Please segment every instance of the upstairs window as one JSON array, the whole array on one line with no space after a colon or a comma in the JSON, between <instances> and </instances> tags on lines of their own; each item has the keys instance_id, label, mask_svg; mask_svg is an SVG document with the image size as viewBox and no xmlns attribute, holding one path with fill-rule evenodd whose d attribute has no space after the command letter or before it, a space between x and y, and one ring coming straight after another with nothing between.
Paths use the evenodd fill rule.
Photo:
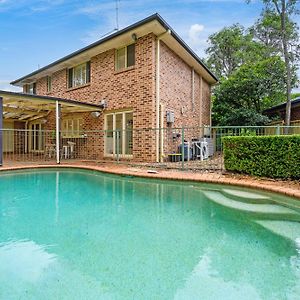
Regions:
<instances>
[{"instance_id":1,"label":"upstairs window","mask_svg":"<svg viewBox=\"0 0 300 300\"><path fill-rule=\"evenodd\" d=\"M36 94L36 83L30 83L32 84L27 84L25 87L25 92L29 94Z\"/></svg>"},{"instance_id":2,"label":"upstairs window","mask_svg":"<svg viewBox=\"0 0 300 300\"><path fill-rule=\"evenodd\" d=\"M68 72L68 88L78 87L86 84L90 82L90 62L85 62L87 63L84 63L69 69Z\"/></svg>"},{"instance_id":3,"label":"upstairs window","mask_svg":"<svg viewBox=\"0 0 300 300\"><path fill-rule=\"evenodd\" d=\"M47 76L47 92L51 92L52 90L52 77L51 76Z\"/></svg>"},{"instance_id":4,"label":"upstairs window","mask_svg":"<svg viewBox=\"0 0 300 300\"><path fill-rule=\"evenodd\" d=\"M127 46L116 50L116 70L126 69L127 68L135 65L135 44L132 44Z\"/></svg>"}]
</instances>

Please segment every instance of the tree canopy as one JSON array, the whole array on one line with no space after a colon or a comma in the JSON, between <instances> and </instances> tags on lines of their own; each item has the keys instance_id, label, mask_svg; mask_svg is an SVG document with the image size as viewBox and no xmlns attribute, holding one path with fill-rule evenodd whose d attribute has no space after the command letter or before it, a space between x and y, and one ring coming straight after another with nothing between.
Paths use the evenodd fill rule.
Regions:
<instances>
[{"instance_id":1,"label":"tree canopy","mask_svg":"<svg viewBox=\"0 0 300 300\"><path fill-rule=\"evenodd\" d=\"M206 61L208 65L220 79L219 85L214 89L213 104L213 124L218 125L262 125L268 122L268 118L262 115L263 110L270 107L286 101L286 97L289 90L297 84L296 70L299 59L299 50L300 44L297 24L291 20L287 15L285 19L285 36L288 43L288 51L290 72L287 72L287 67L282 40L282 30L281 17L273 10L268 8L263 11L260 17L250 28L246 29L242 26L237 24L224 28L218 32L213 34L209 37L209 46L206 51L208 57Z\"/></svg>"}]
</instances>

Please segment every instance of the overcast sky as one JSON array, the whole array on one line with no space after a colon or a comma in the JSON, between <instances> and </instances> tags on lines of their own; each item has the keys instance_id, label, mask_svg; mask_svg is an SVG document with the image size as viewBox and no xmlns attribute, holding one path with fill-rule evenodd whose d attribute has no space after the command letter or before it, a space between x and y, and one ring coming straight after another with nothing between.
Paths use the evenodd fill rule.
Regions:
<instances>
[{"instance_id":1,"label":"overcast sky","mask_svg":"<svg viewBox=\"0 0 300 300\"><path fill-rule=\"evenodd\" d=\"M115 6L117 2L105 0L101 1L67 0L0 0L0 89L15 90L9 84L9 82L35 70L84 46L99 39L105 34L116 28ZM119 4L119 28L125 27L156 12L160 14L200 57L204 57L204 50L207 46L207 40L208 36L226 26L239 23L248 28L259 16L262 8L261 1L253 1L249 4L242 0L205 0L207 1L185 0L181 1L121 0Z\"/></svg>"}]
</instances>

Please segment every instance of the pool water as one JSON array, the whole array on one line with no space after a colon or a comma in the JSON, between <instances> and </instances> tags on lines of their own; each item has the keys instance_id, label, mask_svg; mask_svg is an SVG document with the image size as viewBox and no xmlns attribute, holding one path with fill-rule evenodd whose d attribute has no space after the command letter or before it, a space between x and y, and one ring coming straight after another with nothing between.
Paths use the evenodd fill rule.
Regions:
<instances>
[{"instance_id":1,"label":"pool water","mask_svg":"<svg viewBox=\"0 0 300 300\"><path fill-rule=\"evenodd\" d=\"M82 170L46 169L46 170L6 173L0 174L0 299L252 299L300 299L300 215L297 200L273 194L227 186L152 180L117 176Z\"/></svg>"}]
</instances>

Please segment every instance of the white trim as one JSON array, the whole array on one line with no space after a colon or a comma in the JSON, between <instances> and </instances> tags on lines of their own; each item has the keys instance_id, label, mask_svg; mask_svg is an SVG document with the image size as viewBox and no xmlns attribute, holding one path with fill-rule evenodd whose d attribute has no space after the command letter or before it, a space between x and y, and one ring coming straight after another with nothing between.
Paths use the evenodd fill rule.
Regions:
<instances>
[{"instance_id":1,"label":"white trim","mask_svg":"<svg viewBox=\"0 0 300 300\"><path fill-rule=\"evenodd\" d=\"M56 115L56 161L58 165L60 162L60 135L60 106L59 101L56 101L56 111L55 109Z\"/></svg>"},{"instance_id":2,"label":"white trim","mask_svg":"<svg viewBox=\"0 0 300 300\"><path fill-rule=\"evenodd\" d=\"M118 111L104 114L104 127L106 132L107 128L107 117L111 115L113 116L113 153L111 154L106 152L107 150L107 140L106 133L105 131L104 140L104 157L115 157L117 153L116 152L116 115L122 115L122 153L119 153L119 157L122 158L132 158L134 154L125 154L126 146L125 148L126 136L126 126L125 115L131 113L133 113L133 110L126 110L122 111Z\"/></svg>"},{"instance_id":3,"label":"white trim","mask_svg":"<svg viewBox=\"0 0 300 300\"><path fill-rule=\"evenodd\" d=\"M45 142L43 135L43 131L42 127L43 123L40 121L33 121L29 123L29 132L28 136L29 144L29 152L34 153L43 153L44 151L44 149L37 149L35 148L40 148ZM37 147L35 138L36 132L39 132L39 136L38 145L40 147ZM32 141L34 135L34 143L33 145ZM34 130L32 129L32 125L34 125ZM37 130L37 126L39 127Z\"/></svg>"},{"instance_id":4,"label":"white trim","mask_svg":"<svg viewBox=\"0 0 300 300\"><path fill-rule=\"evenodd\" d=\"M157 37L156 44L156 130L155 134L156 138L156 162L159 162L160 158L159 157L159 146L160 148L159 141L159 119L160 97L160 41L159 37Z\"/></svg>"}]
</instances>

